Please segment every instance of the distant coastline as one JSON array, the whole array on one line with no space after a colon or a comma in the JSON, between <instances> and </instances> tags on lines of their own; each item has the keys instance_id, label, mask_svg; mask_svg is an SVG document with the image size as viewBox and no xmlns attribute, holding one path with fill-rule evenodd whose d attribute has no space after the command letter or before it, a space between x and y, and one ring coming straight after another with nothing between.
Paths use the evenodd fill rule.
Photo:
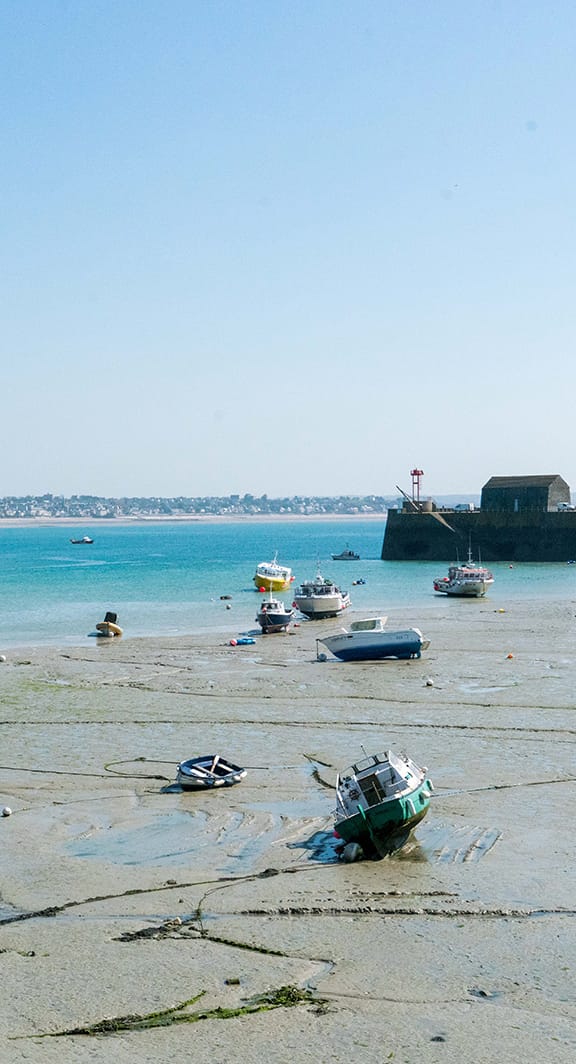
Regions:
<instances>
[{"instance_id":1,"label":"distant coastline","mask_svg":"<svg viewBox=\"0 0 576 1064\"><path fill-rule=\"evenodd\" d=\"M44 517L22 518L0 518L0 528L13 527L57 527L80 528L89 527L91 531L100 526L119 526L153 524L186 523L219 524L250 523L326 522L381 521L386 520L387 511L377 513L373 512L357 514L327 513L299 514L290 513L284 514L248 514L220 515L216 514L162 515L130 517L126 516L110 518Z\"/></svg>"}]
</instances>

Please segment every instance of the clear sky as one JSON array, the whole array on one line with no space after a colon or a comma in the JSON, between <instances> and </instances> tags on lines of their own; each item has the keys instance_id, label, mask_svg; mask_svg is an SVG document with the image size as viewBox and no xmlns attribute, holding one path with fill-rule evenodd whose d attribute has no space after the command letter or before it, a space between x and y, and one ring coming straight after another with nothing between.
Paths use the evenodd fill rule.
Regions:
<instances>
[{"instance_id":1,"label":"clear sky","mask_svg":"<svg viewBox=\"0 0 576 1064\"><path fill-rule=\"evenodd\" d=\"M408 489L410 468L423 468L422 494L478 492L491 475L558 473L576 490L576 457L572 420L576 373L576 5L570 0L90 0L0 0L1 345L2 351L0 494L174 495L394 493L397 482Z\"/></svg>"}]
</instances>

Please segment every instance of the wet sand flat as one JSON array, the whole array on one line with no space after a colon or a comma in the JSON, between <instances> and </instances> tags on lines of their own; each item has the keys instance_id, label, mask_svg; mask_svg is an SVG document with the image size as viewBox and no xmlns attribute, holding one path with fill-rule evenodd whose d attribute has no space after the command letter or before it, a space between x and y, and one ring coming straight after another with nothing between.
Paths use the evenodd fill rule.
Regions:
<instances>
[{"instance_id":1,"label":"wet sand flat","mask_svg":"<svg viewBox=\"0 0 576 1064\"><path fill-rule=\"evenodd\" d=\"M220 635L91 642L84 648L11 650L0 665L0 804L14 811L0 821L0 962L3 992L0 1013L1 1061L164 1062L184 1053L192 1059L234 1064L266 1055L274 1061L564 1062L576 1059L575 921L572 810L576 784L576 681L573 648L576 607L568 602L510 602L500 611L487 599L449 602L415 614L389 610L389 625L418 624L432 643L418 662L346 663L316 660L316 635L340 627L339 621L304 622L291 633L256 637L255 645L231 647ZM429 814L402 849L381 861L339 862L331 829L336 771L362 755L392 747L427 765L436 789ZM212 792L182 792L173 784L179 759L217 751L249 769L241 785ZM155 1013L156 1026L119 1021ZM103 1020L115 1020L109 1031L89 1029Z\"/></svg>"}]
</instances>

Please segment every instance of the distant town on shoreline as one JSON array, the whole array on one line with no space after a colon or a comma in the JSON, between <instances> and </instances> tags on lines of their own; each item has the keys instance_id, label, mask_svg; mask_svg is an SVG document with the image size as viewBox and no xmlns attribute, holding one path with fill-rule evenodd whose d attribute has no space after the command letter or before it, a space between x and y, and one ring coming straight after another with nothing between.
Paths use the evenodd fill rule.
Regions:
<instances>
[{"instance_id":1,"label":"distant town on shoreline","mask_svg":"<svg viewBox=\"0 0 576 1064\"><path fill-rule=\"evenodd\" d=\"M267 495L256 496L249 494L220 497L134 497L110 498L88 495L73 495L68 497L47 494L39 496L8 496L0 498L0 519L106 519L205 516L310 516L326 514L367 516L385 514L387 510L402 505L402 497L369 495L365 496L344 495L331 497L299 496L272 499ZM461 502L478 502L478 497L473 495L441 496L437 501L447 506Z\"/></svg>"}]
</instances>

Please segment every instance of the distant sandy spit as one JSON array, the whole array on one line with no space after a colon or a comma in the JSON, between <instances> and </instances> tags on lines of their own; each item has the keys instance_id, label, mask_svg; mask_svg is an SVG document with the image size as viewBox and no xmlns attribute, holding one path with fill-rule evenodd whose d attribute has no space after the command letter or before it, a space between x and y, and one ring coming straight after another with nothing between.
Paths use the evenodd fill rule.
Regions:
<instances>
[{"instance_id":1,"label":"distant sandy spit","mask_svg":"<svg viewBox=\"0 0 576 1064\"><path fill-rule=\"evenodd\" d=\"M95 518L87 517L83 520L78 518L64 517L13 518L0 518L0 527L51 527L64 526L77 527L102 525L107 526L178 523L242 523L297 522L360 521L381 521L386 519L386 512L379 513L345 514L328 513L322 514L272 514L250 515L200 515L194 514L182 515L105 518Z\"/></svg>"}]
</instances>

